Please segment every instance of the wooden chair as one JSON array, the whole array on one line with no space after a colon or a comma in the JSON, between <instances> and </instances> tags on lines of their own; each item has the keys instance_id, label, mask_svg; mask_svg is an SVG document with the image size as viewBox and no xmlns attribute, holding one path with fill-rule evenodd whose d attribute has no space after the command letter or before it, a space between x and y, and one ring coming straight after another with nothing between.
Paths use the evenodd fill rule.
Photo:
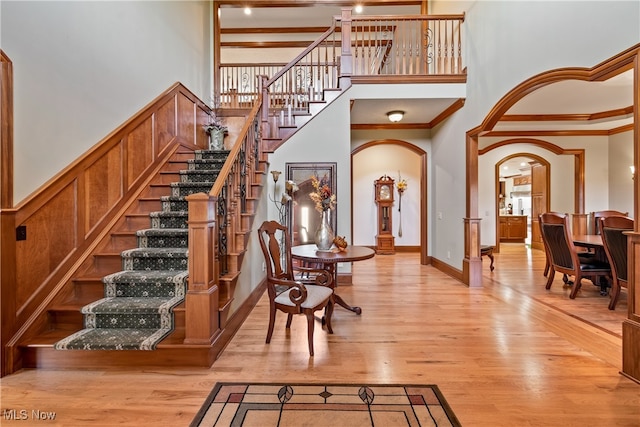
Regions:
<instances>
[{"instance_id":1,"label":"wooden chair","mask_svg":"<svg viewBox=\"0 0 640 427\"><path fill-rule=\"evenodd\" d=\"M619 298L621 287L627 288L628 282L628 272L627 261L628 257L627 236L624 232L634 230L634 220L627 217L615 216L601 218L599 225L604 248L611 268L612 276L612 284L610 294L609 310L614 310Z\"/></svg>"},{"instance_id":2,"label":"wooden chair","mask_svg":"<svg viewBox=\"0 0 640 427\"><path fill-rule=\"evenodd\" d=\"M494 258L493 251L494 247L489 245L481 245L480 248L480 253L481 257L483 256L487 256L490 260L490 271L493 271L495 267L494 266Z\"/></svg>"},{"instance_id":3,"label":"wooden chair","mask_svg":"<svg viewBox=\"0 0 640 427\"><path fill-rule=\"evenodd\" d=\"M556 272L575 277L570 295L571 300L575 298L581 286L582 278L589 278L594 284L599 286L599 278L611 276L611 270L608 264L598 260L594 257L584 258L579 257L570 234L568 215L554 212L540 214L539 221L544 244L549 258L550 268L547 280L546 289L550 289ZM563 277L564 283L569 283L567 278Z\"/></svg>"},{"instance_id":4,"label":"wooden chair","mask_svg":"<svg viewBox=\"0 0 640 427\"><path fill-rule=\"evenodd\" d=\"M273 332L277 309L288 314L286 328L290 328L293 314L303 314L307 317L308 331L308 343L310 356L314 355L313 343L315 312L324 309L325 313L323 320L329 333L333 333L331 325L331 318L333 310L333 287L332 278L327 270L298 267L294 267L292 261L290 236L287 228L275 221L265 221L258 230L260 245L264 256L267 273L267 287L270 304L270 316L266 343L270 343ZM303 281L303 277L309 278L307 282Z\"/></svg>"},{"instance_id":5,"label":"wooden chair","mask_svg":"<svg viewBox=\"0 0 640 427\"><path fill-rule=\"evenodd\" d=\"M614 210L604 210L600 211L590 212L591 219L592 225L593 223L594 232L593 234L601 235L600 230L600 219L603 218L614 216L624 217L628 217L628 212L622 212Z\"/></svg>"}]
</instances>

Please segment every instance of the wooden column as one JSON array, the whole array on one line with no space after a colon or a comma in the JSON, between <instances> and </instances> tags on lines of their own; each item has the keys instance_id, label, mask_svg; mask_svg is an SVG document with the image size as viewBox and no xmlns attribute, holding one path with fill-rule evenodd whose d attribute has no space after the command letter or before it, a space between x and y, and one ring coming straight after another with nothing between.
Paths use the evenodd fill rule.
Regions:
<instances>
[{"instance_id":1,"label":"wooden column","mask_svg":"<svg viewBox=\"0 0 640 427\"><path fill-rule=\"evenodd\" d=\"M481 218L478 217L478 203L477 199L478 189L478 140L477 133L471 131L467 133L466 156L466 198L466 218L464 218L464 250L465 252L463 262L463 282L470 287L482 287L482 262L480 252L480 224ZM470 197L470 195L475 195L475 197Z\"/></svg>"},{"instance_id":2,"label":"wooden column","mask_svg":"<svg viewBox=\"0 0 640 427\"><path fill-rule=\"evenodd\" d=\"M588 225L588 214L580 213L576 213L572 215L572 235L580 235L593 234L593 232L590 232Z\"/></svg>"},{"instance_id":3,"label":"wooden column","mask_svg":"<svg viewBox=\"0 0 640 427\"><path fill-rule=\"evenodd\" d=\"M480 251L480 228L481 218L464 218L465 242L465 256L463 262L463 282L467 284L470 287L482 287L482 263Z\"/></svg>"},{"instance_id":4,"label":"wooden column","mask_svg":"<svg viewBox=\"0 0 640 427\"><path fill-rule=\"evenodd\" d=\"M0 208L9 208L13 207L13 87L12 64L11 60L0 49L0 187L1 191L0 198Z\"/></svg>"},{"instance_id":5,"label":"wooden column","mask_svg":"<svg viewBox=\"0 0 640 427\"><path fill-rule=\"evenodd\" d=\"M13 335L16 328L16 237L15 211L10 210L13 206L13 89L12 62L0 49L0 206L1 210L0 215L0 324L0 376L2 377L13 371L13 360L8 355L6 345Z\"/></svg>"},{"instance_id":6,"label":"wooden column","mask_svg":"<svg viewBox=\"0 0 640 427\"><path fill-rule=\"evenodd\" d=\"M640 382L640 295L638 291L638 280L640 280L640 233L636 231L628 233L628 264L629 268L628 275L628 317L623 323L622 336L623 334L622 345L623 349L622 374Z\"/></svg>"},{"instance_id":7,"label":"wooden column","mask_svg":"<svg viewBox=\"0 0 640 427\"><path fill-rule=\"evenodd\" d=\"M189 252L189 283L186 298L185 344L194 344L211 345L220 333L218 312L219 290L217 283L218 269L215 256L216 252L216 199L204 193L198 193L186 197L188 202Z\"/></svg>"}]
</instances>

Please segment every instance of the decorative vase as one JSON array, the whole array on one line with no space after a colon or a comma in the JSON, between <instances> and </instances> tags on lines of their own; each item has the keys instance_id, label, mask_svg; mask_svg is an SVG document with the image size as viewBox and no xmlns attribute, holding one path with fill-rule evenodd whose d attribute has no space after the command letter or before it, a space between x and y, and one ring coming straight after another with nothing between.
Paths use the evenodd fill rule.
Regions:
<instances>
[{"instance_id":1,"label":"decorative vase","mask_svg":"<svg viewBox=\"0 0 640 427\"><path fill-rule=\"evenodd\" d=\"M209 150L224 150L224 140L225 134L224 130L214 129L210 132Z\"/></svg>"},{"instance_id":2,"label":"decorative vase","mask_svg":"<svg viewBox=\"0 0 640 427\"><path fill-rule=\"evenodd\" d=\"M329 250L332 246L335 235L330 225L329 220L329 210L323 210L322 213L321 221L315 233L315 243L319 251L320 250Z\"/></svg>"}]
</instances>

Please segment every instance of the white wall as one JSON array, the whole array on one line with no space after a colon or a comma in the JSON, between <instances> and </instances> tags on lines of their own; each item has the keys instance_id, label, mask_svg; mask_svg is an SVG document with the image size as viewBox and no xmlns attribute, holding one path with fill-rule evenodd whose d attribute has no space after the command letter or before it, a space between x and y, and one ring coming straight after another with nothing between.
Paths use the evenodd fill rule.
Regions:
<instances>
[{"instance_id":1,"label":"white wall","mask_svg":"<svg viewBox=\"0 0 640 427\"><path fill-rule=\"evenodd\" d=\"M633 165L634 148L633 143L633 132L625 132L610 136L608 144L609 152L609 192L608 209L617 210L621 212L628 212L630 217L634 217L635 213L633 204L634 200L633 194L634 188L634 183L629 166Z\"/></svg>"},{"instance_id":2,"label":"white wall","mask_svg":"<svg viewBox=\"0 0 640 427\"><path fill-rule=\"evenodd\" d=\"M346 91L300 129L282 146L269 156L270 170L286 171L286 162L319 162L335 162L337 166L337 187L336 191L337 199L337 229L333 231L342 236L347 236L347 240L351 243L349 237L352 233L351 226L351 188L350 181L351 177L350 154L350 101ZM274 203L269 203L268 214L268 219L278 220L278 215ZM266 189L269 194L273 194L273 181L269 175ZM350 270L350 266L338 265L338 271Z\"/></svg>"},{"instance_id":3,"label":"white wall","mask_svg":"<svg viewBox=\"0 0 640 427\"><path fill-rule=\"evenodd\" d=\"M421 156L402 145L383 144L375 145L360 152L353 157L352 183L353 187L353 244L372 246L376 246L377 224L377 205L375 204L374 181L386 174L395 180L396 185L399 181L399 175L407 182L407 189L402 196L402 209L399 213L400 202L398 190L394 188L394 203L392 211L392 230L395 246L420 246L420 206L422 194L426 194L426 188L420 193ZM402 218L402 237L399 232L400 220Z\"/></svg>"},{"instance_id":4,"label":"white wall","mask_svg":"<svg viewBox=\"0 0 640 427\"><path fill-rule=\"evenodd\" d=\"M14 86L14 200L17 204L169 87L179 81L208 103L210 95L210 28L209 3L205 1L115 1L98 2L88 1L1 1L0 34L1 48L13 62Z\"/></svg>"},{"instance_id":5,"label":"white wall","mask_svg":"<svg viewBox=\"0 0 640 427\"><path fill-rule=\"evenodd\" d=\"M429 3L432 13L440 14L465 12L463 51L464 63L468 71L466 106L432 132L434 169L432 177L435 191L433 211L442 213L442 220L438 220L433 233L433 256L446 261L447 250L452 252L450 264L461 269L464 256L464 229L466 180L464 168L465 162L466 132L479 125L499 100L521 82L541 72L562 67L577 66L591 67L638 43L640 39L640 3L620 1L561 1L547 2L525 1L435 1ZM587 200L588 207L597 205L593 200Z\"/></svg>"}]
</instances>

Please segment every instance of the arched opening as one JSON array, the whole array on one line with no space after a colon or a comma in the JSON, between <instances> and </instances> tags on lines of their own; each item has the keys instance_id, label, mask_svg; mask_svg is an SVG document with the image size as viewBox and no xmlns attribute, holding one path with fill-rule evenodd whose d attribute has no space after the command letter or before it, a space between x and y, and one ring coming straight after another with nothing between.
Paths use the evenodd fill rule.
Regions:
<instances>
[{"instance_id":1,"label":"arched opening","mask_svg":"<svg viewBox=\"0 0 640 427\"><path fill-rule=\"evenodd\" d=\"M398 208L394 209L394 215L403 214L402 218L393 219L394 228L399 226L402 220L405 236L411 234L418 237L417 244L420 252L421 264L429 264L428 248L427 207L428 193L427 188L427 153L422 149L406 141L391 139L371 141L361 145L352 150L351 155L351 202L353 207L352 216L352 229L354 233L354 244L362 244L356 235L357 229L355 221L359 218L364 218L373 214L373 180L379 178L381 174L387 174L398 180L398 173L403 179L408 178L408 189L402 206L403 210L412 205L417 208L415 214L416 220L409 224L406 220L406 213L399 212ZM374 149L384 149L382 148L392 149L399 153L405 152L403 156L391 155L377 155L359 162L357 158ZM402 172L408 162L415 165L412 169L411 178ZM358 175L367 182L359 182L354 175L354 169ZM364 164L369 170L358 170L358 166Z\"/></svg>"},{"instance_id":2,"label":"arched opening","mask_svg":"<svg viewBox=\"0 0 640 427\"><path fill-rule=\"evenodd\" d=\"M544 158L530 153L515 153L501 159L495 166L496 214L496 243L495 252L499 252L501 243L506 242L520 243L541 249L537 244L542 243L538 231L538 215L546 210L549 205L550 191L549 181L550 165Z\"/></svg>"},{"instance_id":3,"label":"arched opening","mask_svg":"<svg viewBox=\"0 0 640 427\"><path fill-rule=\"evenodd\" d=\"M636 90L640 85L640 71L638 67L640 48L636 46L592 68L565 68L554 70L537 75L517 86L501 99L488 114L482 124L467 132L466 158L467 174L465 233L465 255L463 276L470 286L482 286L482 264L480 258L480 224L478 204L478 161L480 136L488 134L512 106L529 94L549 84L571 79L592 82L605 81L626 71L633 70L633 85L636 89L633 95L633 106L630 111L633 122L629 127L633 135L634 161L632 166L638 171L640 151L640 127L640 98ZM629 233L629 247L628 268L630 273L629 288L629 314L623 325L623 337L622 341L623 359L622 374L640 381L640 347L638 343L640 336L640 299L635 294L637 266L640 262L640 238L638 221L635 221L633 233ZM636 219L639 211L638 182L634 180L633 212ZM576 200L576 213L584 211L584 197L581 201L577 195ZM579 177L579 183L584 187L584 169Z\"/></svg>"}]
</instances>

